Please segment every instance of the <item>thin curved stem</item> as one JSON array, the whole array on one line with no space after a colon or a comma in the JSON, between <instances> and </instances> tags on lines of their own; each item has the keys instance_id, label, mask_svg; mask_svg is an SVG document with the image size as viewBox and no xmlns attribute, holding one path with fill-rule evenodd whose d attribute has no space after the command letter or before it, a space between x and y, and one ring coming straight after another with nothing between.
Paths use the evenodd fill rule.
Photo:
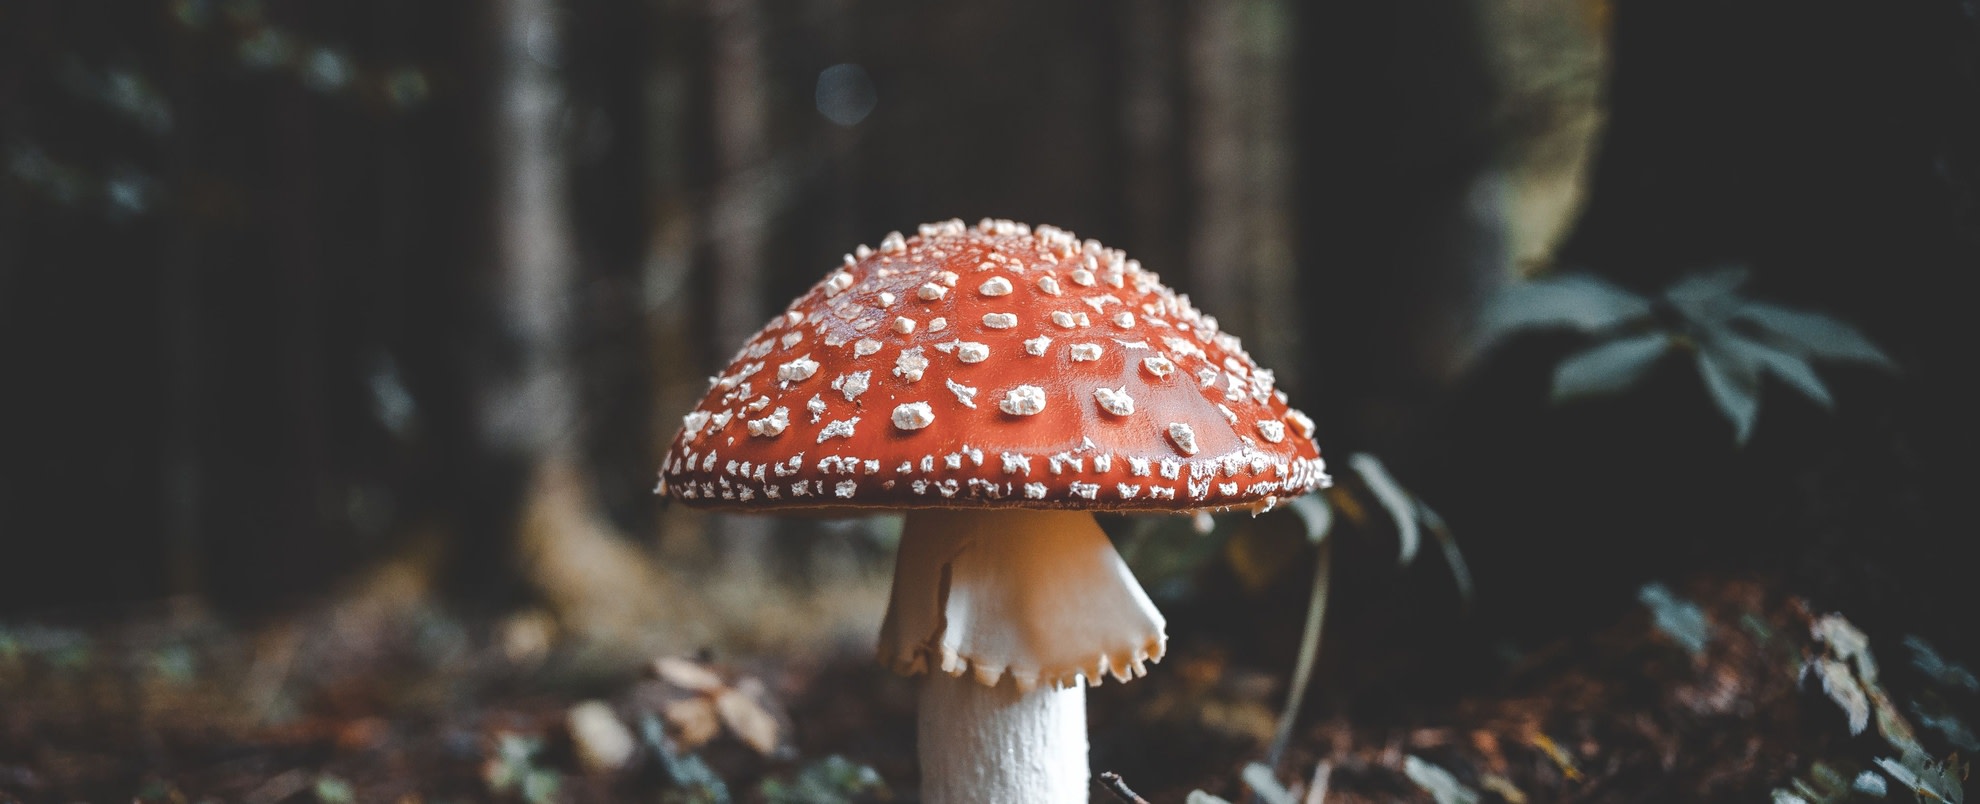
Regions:
<instances>
[{"instance_id":1,"label":"thin curved stem","mask_svg":"<svg viewBox=\"0 0 1980 804\"><path fill-rule=\"evenodd\" d=\"M1317 544L1316 553L1315 577L1310 595L1305 627L1287 699L1265 762L1267 767L1276 767L1289 743L1298 711L1301 707L1317 656L1329 592L1331 569L1331 538Z\"/></svg>"}]
</instances>

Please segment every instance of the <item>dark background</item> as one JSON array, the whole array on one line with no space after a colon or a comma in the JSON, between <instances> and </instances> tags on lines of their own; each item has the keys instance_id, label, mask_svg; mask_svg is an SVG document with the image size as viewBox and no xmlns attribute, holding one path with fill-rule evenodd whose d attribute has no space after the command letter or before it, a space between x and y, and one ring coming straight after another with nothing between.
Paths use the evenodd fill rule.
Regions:
<instances>
[{"instance_id":1,"label":"dark background","mask_svg":"<svg viewBox=\"0 0 1980 804\"><path fill-rule=\"evenodd\" d=\"M567 0L510 17L486 3L3 1L0 19L0 615L102 616L157 600L193 600L250 621L305 605L368 567L434 544L437 594L454 606L498 612L554 593L518 553L518 524L548 464L576 466L587 508L653 560L695 566L766 557L788 577L807 551L799 524L745 524L660 509L650 494L656 454L697 388L756 324L858 243L949 216L1051 223L1126 249L1240 334L1316 421L1329 455L1374 451L1454 525L1479 581L1482 633L1531 642L1605 620L1646 580L1714 570L1765 573L1867 625L1896 624L1969 658L1976 439L1972 278L1980 264L1980 17L1974 2L1206 2L992 3ZM1754 438L1737 447L1686 361L1668 360L1638 390L1608 400L1549 405L1547 376L1576 335L1522 337L1469 363L1460 359L1477 305L1510 278L1577 267L1648 293L1704 265L1731 260L1752 266L1752 295L1825 312L1856 325L1897 360L1901 374L1824 366L1840 405L1833 415L1769 385ZM1520 211L1493 192L1565 166L1586 185L1549 260L1508 257ZM1449 604L1430 570L1367 572L1342 582L1340 611L1374 611L1362 634ZM863 67L877 104L852 126L827 120L816 95L820 72L842 62ZM542 140L517 147L497 123L521 73L557 92ZM531 213L568 227L561 259L533 262L503 244ZM534 418L520 437L490 424L526 387L547 388L570 415ZM503 178L531 153L562 176L544 191L512 193Z\"/></svg>"}]
</instances>

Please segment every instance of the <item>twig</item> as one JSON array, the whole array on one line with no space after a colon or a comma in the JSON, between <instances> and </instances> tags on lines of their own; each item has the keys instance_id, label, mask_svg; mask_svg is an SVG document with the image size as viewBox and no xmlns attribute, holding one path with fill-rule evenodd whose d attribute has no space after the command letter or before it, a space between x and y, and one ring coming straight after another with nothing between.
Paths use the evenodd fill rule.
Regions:
<instances>
[{"instance_id":1,"label":"twig","mask_svg":"<svg viewBox=\"0 0 1980 804\"><path fill-rule=\"evenodd\" d=\"M1316 765L1312 779L1302 804L1324 804L1329 791L1332 769L1331 763L1326 760L1321 760Z\"/></svg>"},{"instance_id":2,"label":"twig","mask_svg":"<svg viewBox=\"0 0 1980 804\"><path fill-rule=\"evenodd\" d=\"M1329 591L1331 568L1331 540L1324 540L1317 546L1316 573L1312 588L1306 622L1286 704L1280 716L1278 726L1264 765L1276 768L1291 738L1295 719L1303 701L1303 697L1309 682L1319 647Z\"/></svg>"},{"instance_id":3,"label":"twig","mask_svg":"<svg viewBox=\"0 0 1980 804\"><path fill-rule=\"evenodd\" d=\"M1125 804L1150 804L1147 800L1130 789L1119 774L1109 771L1099 774L1099 779L1105 789L1117 799Z\"/></svg>"}]
</instances>

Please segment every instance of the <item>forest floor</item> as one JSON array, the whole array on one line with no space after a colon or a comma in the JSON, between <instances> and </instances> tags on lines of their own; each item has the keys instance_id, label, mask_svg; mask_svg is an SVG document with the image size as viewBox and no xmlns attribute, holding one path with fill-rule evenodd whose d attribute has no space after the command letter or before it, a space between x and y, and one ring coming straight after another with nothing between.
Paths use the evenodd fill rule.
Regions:
<instances>
[{"instance_id":1,"label":"forest floor","mask_svg":"<svg viewBox=\"0 0 1980 804\"><path fill-rule=\"evenodd\" d=\"M859 654L820 659L654 657L629 670L547 641L525 621L479 627L429 612L365 643L328 648L294 626L233 630L206 619L85 625L0 624L0 801L284 802L601 801L914 801L914 688ZM1949 712L1970 708L1977 690L1971 673L1938 660L1929 647L1876 635L1877 657L1862 632L1758 581L1721 579L1687 584L1679 594L1651 586L1642 606L1607 627L1530 652L1489 683L1403 717L1372 718L1311 704L1275 767L1261 765L1284 698L1282 675L1237 665L1216 652L1177 650L1143 681L1097 688L1091 698L1095 771L1112 770L1150 802L1181 802L1195 789L1238 802L1545 802L1961 800L1966 766L1942 746L1971 744L1973 733ZM1900 704L1885 688L1911 690ZM1095 801L1114 797L1096 784Z\"/></svg>"}]
</instances>

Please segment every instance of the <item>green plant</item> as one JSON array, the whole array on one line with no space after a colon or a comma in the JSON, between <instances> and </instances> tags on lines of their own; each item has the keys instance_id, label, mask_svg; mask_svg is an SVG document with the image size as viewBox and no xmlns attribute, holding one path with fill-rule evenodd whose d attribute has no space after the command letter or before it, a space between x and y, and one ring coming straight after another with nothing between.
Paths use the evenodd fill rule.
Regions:
<instances>
[{"instance_id":1,"label":"green plant","mask_svg":"<svg viewBox=\"0 0 1980 804\"><path fill-rule=\"evenodd\" d=\"M1597 342L1563 359L1554 372L1552 398L1557 403L1626 391L1641 381L1660 360L1673 351L1689 353L1714 404L1733 426L1736 443L1747 442L1758 414L1762 378L1770 375L1826 410L1834 407L1833 396L1812 365L1818 361L1861 364L1895 372L1895 362L1854 327L1830 316L1743 297L1739 291L1751 274L1743 267L1728 265L1686 276L1653 299L1587 274L1569 274L1509 284L1485 308L1478 348L1480 352L1512 334L1531 330L1568 329L1591 335Z\"/></svg>"}]
</instances>

